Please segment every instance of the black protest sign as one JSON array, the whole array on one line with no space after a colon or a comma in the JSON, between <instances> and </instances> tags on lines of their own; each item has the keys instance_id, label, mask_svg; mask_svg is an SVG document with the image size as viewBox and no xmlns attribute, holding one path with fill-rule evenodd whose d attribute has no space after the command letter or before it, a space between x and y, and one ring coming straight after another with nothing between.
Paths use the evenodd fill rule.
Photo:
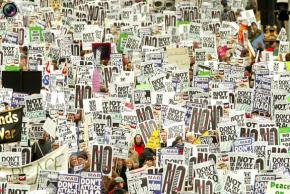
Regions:
<instances>
[{"instance_id":1,"label":"black protest sign","mask_svg":"<svg viewBox=\"0 0 290 194\"><path fill-rule=\"evenodd\" d=\"M161 193L168 194L176 194L181 192L179 191L182 191L185 180L186 172L186 167L183 165L181 165L170 163L169 162L164 170L163 175L163 180Z\"/></svg>"},{"instance_id":2,"label":"black protest sign","mask_svg":"<svg viewBox=\"0 0 290 194\"><path fill-rule=\"evenodd\" d=\"M121 71L119 69L119 67L115 66L105 66L107 67L103 67L102 72L103 70L103 78L104 86L105 84L106 88L109 88L109 85L112 83L113 79L112 80L113 72L119 73L117 72Z\"/></svg>"},{"instance_id":3,"label":"black protest sign","mask_svg":"<svg viewBox=\"0 0 290 194\"><path fill-rule=\"evenodd\" d=\"M80 185L80 193L78 194L99 194L99 192L101 189L101 184L102 178L101 173L88 172L84 172L81 174Z\"/></svg>"},{"instance_id":4,"label":"black protest sign","mask_svg":"<svg viewBox=\"0 0 290 194\"><path fill-rule=\"evenodd\" d=\"M0 194L5 194L6 192L7 182L0 182Z\"/></svg>"},{"instance_id":5,"label":"black protest sign","mask_svg":"<svg viewBox=\"0 0 290 194\"><path fill-rule=\"evenodd\" d=\"M113 149L112 146L108 145L94 145L92 149L92 154L91 171L94 172L100 172L104 175L109 176L111 176L112 170Z\"/></svg>"},{"instance_id":6,"label":"black protest sign","mask_svg":"<svg viewBox=\"0 0 290 194\"><path fill-rule=\"evenodd\" d=\"M191 192L189 193L192 193L192 191L198 194L214 194L214 181L209 179L195 178L194 177L193 184L193 188Z\"/></svg>"},{"instance_id":7,"label":"black protest sign","mask_svg":"<svg viewBox=\"0 0 290 194\"><path fill-rule=\"evenodd\" d=\"M26 95L25 100L26 116L33 122L38 121L45 120L46 117L43 105L43 98L41 94L34 94L36 95L27 96Z\"/></svg>"},{"instance_id":8,"label":"black protest sign","mask_svg":"<svg viewBox=\"0 0 290 194\"><path fill-rule=\"evenodd\" d=\"M139 178L129 179L127 180L128 184L128 190L130 193L131 194L147 194L149 192L148 183L147 177L137 177Z\"/></svg>"},{"instance_id":9,"label":"black protest sign","mask_svg":"<svg viewBox=\"0 0 290 194\"><path fill-rule=\"evenodd\" d=\"M78 194L78 192L80 184L79 185L80 177L78 175L60 174L58 175L57 190L57 194L69 194L67 193L74 194Z\"/></svg>"},{"instance_id":10,"label":"black protest sign","mask_svg":"<svg viewBox=\"0 0 290 194\"><path fill-rule=\"evenodd\" d=\"M22 121L22 108L18 108L20 109L12 109L8 111L2 112L0 112L0 124L1 129L0 134L0 144L7 143L9 143L21 141Z\"/></svg>"}]
</instances>

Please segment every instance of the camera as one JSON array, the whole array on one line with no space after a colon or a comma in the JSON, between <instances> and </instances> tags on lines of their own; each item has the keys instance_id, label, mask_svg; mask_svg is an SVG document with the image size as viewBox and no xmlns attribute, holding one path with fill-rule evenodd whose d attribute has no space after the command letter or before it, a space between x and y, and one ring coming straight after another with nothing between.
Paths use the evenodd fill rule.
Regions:
<instances>
[{"instance_id":1,"label":"camera","mask_svg":"<svg viewBox=\"0 0 290 194\"><path fill-rule=\"evenodd\" d=\"M5 17L13 17L17 14L18 10L18 9L15 3L6 3L3 7L2 11Z\"/></svg>"}]
</instances>

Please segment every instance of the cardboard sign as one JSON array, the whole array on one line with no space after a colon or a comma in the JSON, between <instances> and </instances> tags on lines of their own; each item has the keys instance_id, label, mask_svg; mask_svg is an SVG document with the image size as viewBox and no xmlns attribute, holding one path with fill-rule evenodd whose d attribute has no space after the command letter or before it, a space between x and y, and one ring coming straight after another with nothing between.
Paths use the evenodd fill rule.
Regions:
<instances>
[{"instance_id":1,"label":"cardboard sign","mask_svg":"<svg viewBox=\"0 0 290 194\"><path fill-rule=\"evenodd\" d=\"M41 94L36 95L27 96L26 95L25 100L26 116L33 122L42 121L40 120L45 120L46 117L43 105L43 98Z\"/></svg>"},{"instance_id":2,"label":"cardboard sign","mask_svg":"<svg viewBox=\"0 0 290 194\"><path fill-rule=\"evenodd\" d=\"M290 182L285 180L277 180L273 181L269 181L267 187L266 194L270 194L283 193L288 193L290 190Z\"/></svg>"},{"instance_id":3,"label":"cardboard sign","mask_svg":"<svg viewBox=\"0 0 290 194\"><path fill-rule=\"evenodd\" d=\"M94 172L100 172L105 175L110 176L112 172L112 164L113 150L112 146L108 145L94 145L92 149L92 154L91 171Z\"/></svg>"},{"instance_id":4,"label":"cardboard sign","mask_svg":"<svg viewBox=\"0 0 290 194\"><path fill-rule=\"evenodd\" d=\"M182 191L185 179L186 173L186 167L183 165L181 165L170 163L169 162L163 172L163 177L162 188L161 192L163 193L170 194L176 194Z\"/></svg>"},{"instance_id":5,"label":"cardboard sign","mask_svg":"<svg viewBox=\"0 0 290 194\"><path fill-rule=\"evenodd\" d=\"M79 189L79 185L80 177L76 175L63 174L59 174L58 177L57 190L57 194L63 194L68 193L77 194Z\"/></svg>"},{"instance_id":6,"label":"cardboard sign","mask_svg":"<svg viewBox=\"0 0 290 194\"><path fill-rule=\"evenodd\" d=\"M118 128L112 128L111 133L111 137L110 142L113 147L113 153L114 157L116 157L124 159L128 158L129 144L131 136L131 132L130 129Z\"/></svg>"},{"instance_id":7,"label":"cardboard sign","mask_svg":"<svg viewBox=\"0 0 290 194\"><path fill-rule=\"evenodd\" d=\"M87 172L83 172L81 175L80 184L80 194L85 194L89 193L94 194L98 194L101 189L101 183L102 177L100 173Z\"/></svg>"},{"instance_id":8,"label":"cardboard sign","mask_svg":"<svg viewBox=\"0 0 290 194\"><path fill-rule=\"evenodd\" d=\"M10 184L8 183L6 187L6 192L9 193L14 193L25 194L30 190L30 186L29 185L17 184Z\"/></svg>"},{"instance_id":9,"label":"cardboard sign","mask_svg":"<svg viewBox=\"0 0 290 194\"><path fill-rule=\"evenodd\" d=\"M148 188L148 182L147 177L138 177L140 178L130 179L126 180L128 181L128 190L130 193L131 194L144 194L148 193L149 189Z\"/></svg>"}]
</instances>

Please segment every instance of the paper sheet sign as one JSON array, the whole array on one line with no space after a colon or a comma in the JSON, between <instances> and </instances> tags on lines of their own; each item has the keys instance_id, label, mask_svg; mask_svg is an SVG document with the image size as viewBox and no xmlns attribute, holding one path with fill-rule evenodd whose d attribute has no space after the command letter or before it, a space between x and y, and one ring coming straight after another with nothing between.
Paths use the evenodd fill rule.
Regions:
<instances>
[{"instance_id":1,"label":"paper sheet sign","mask_svg":"<svg viewBox=\"0 0 290 194\"><path fill-rule=\"evenodd\" d=\"M160 139L159 134L157 129L156 128L153 132L146 145L147 148L156 149L160 147Z\"/></svg>"}]
</instances>

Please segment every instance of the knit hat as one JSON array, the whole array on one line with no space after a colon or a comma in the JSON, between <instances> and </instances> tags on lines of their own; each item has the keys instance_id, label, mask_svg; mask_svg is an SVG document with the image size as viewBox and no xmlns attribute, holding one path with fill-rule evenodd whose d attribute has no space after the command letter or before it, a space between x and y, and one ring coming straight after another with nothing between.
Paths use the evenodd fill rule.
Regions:
<instances>
[{"instance_id":1,"label":"knit hat","mask_svg":"<svg viewBox=\"0 0 290 194\"><path fill-rule=\"evenodd\" d=\"M114 179L116 183L120 183L124 182L124 179L121 177L117 177Z\"/></svg>"}]
</instances>

